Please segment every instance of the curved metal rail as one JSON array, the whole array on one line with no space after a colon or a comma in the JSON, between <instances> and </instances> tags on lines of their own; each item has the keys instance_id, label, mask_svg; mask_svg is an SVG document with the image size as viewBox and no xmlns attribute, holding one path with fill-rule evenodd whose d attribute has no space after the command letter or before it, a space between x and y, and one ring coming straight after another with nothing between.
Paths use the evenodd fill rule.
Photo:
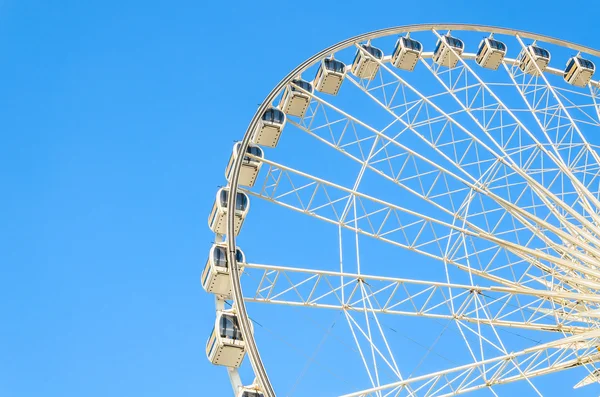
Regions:
<instances>
[{"instance_id":1,"label":"curved metal rail","mask_svg":"<svg viewBox=\"0 0 600 397\"><path fill-rule=\"evenodd\" d=\"M331 46L315 54L300 64L281 80L266 97L257 110L251 121L241 142L240 152L244 153L249 145L252 133L256 127L262 115L281 91L287 85L298 75L328 55L360 42L389 35L437 29L442 30L457 30L512 35L562 46L581 52L600 57L600 51L584 46L551 37L513 29L482 25L464 24L417 24L383 29L359 35L345 40ZM253 334L243 297L236 257L236 245L235 234L228 231L235 229L235 209L239 175L242 164L243 156L238 156L234 164L232 176L229 187L230 193L228 207L227 236L226 240L228 247L228 262L230 266L230 276L232 287L232 295L236 311L238 315L242 336L245 341L249 358L256 377L266 397L276 397L275 393L259 353Z\"/></svg>"}]
</instances>

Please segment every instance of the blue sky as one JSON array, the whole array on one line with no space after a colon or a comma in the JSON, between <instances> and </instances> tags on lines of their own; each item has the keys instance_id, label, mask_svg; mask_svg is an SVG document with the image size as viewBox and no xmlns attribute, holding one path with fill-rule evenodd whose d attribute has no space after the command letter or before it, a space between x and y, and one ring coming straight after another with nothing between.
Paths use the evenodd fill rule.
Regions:
<instances>
[{"instance_id":1,"label":"blue sky","mask_svg":"<svg viewBox=\"0 0 600 397\"><path fill-rule=\"evenodd\" d=\"M0 395L8 397L35 396L224 396L230 393L225 369L212 367L205 358L204 347L214 312L212 299L197 282L213 235L205 224L217 187L224 183L223 172L234 140L240 139L259 102L290 69L320 49L345 38L379 28L424 22L467 22L511 27L542 33L598 48L597 4L569 8L557 0L524 2L513 8L496 1L453 1L401 2L395 1L295 2L119 1L87 2L63 0L59 2L0 0L0 130L2 134L0 157L3 186L0 237L1 265L0 312Z\"/></svg>"}]
</instances>

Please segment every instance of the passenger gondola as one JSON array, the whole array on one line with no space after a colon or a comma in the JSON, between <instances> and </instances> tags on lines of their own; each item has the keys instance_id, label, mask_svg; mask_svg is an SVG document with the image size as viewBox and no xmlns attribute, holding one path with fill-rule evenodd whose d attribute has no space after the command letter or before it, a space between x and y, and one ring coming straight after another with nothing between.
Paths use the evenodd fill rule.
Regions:
<instances>
[{"instance_id":1,"label":"passenger gondola","mask_svg":"<svg viewBox=\"0 0 600 397\"><path fill-rule=\"evenodd\" d=\"M528 74L533 75L539 75L538 68L540 72L544 72L550 61L551 57L549 51L546 50L535 45L530 45L523 50L519 59L519 66L521 70Z\"/></svg>"},{"instance_id":2,"label":"passenger gondola","mask_svg":"<svg viewBox=\"0 0 600 397\"><path fill-rule=\"evenodd\" d=\"M413 71L422 53L422 47L421 43L408 37L399 37L396 44L392 57L392 64L397 68L409 71Z\"/></svg>"},{"instance_id":3,"label":"passenger gondola","mask_svg":"<svg viewBox=\"0 0 600 397\"><path fill-rule=\"evenodd\" d=\"M252 388L244 387L239 393L236 397L264 397L264 395L261 391L256 388Z\"/></svg>"},{"instance_id":4,"label":"passenger gondola","mask_svg":"<svg viewBox=\"0 0 600 397\"><path fill-rule=\"evenodd\" d=\"M483 40L480 44L476 57L476 62L481 66L485 68L493 70L497 70L500 65L503 61L506 55L507 51L506 45L502 42L494 39L490 37Z\"/></svg>"},{"instance_id":5,"label":"passenger gondola","mask_svg":"<svg viewBox=\"0 0 600 397\"><path fill-rule=\"evenodd\" d=\"M568 61L564 74L564 78L567 83L580 87L584 87L587 86L595 72L595 65L592 61L582 58L579 56L575 56Z\"/></svg>"},{"instance_id":6,"label":"passenger gondola","mask_svg":"<svg viewBox=\"0 0 600 397\"><path fill-rule=\"evenodd\" d=\"M356 54L350 71L356 76L362 79L372 80L377 74L379 67L379 63L377 62L383 60L383 52L379 49L368 44L361 44L362 51L360 48Z\"/></svg>"},{"instance_id":7,"label":"passenger gondola","mask_svg":"<svg viewBox=\"0 0 600 397\"><path fill-rule=\"evenodd\" d=\"M346 68L345 64L338 60L326 58L321 61L321 64L317 72L313 83L316 90L325 93L333 95L337 95L338 92L345 77L346 72Z\"/></svg>"},{"instance_id":8,"label":"passenger gondola","mask_svg":"<svg viewBox=\"0 0 600 397\"><path fill-rule=\"evenodd\" d=\"M270 148L276 147L286 122L286 117L284 112L277 108L268 108L265 112L258 123L253 135L252 140L255 144L263 146L272 147Z\"/></svg>"},{"instance_id":9,"label":"passenger gondola","mask_svg":"<svg viewBox=\"0 0 600 397\"><path fill-rule=\"evenodd\" d=\"M434 63L451 68L455 68L464 50L464 44L461 40L447 34L443 36L437 42L433 57Z\"/></svg>"},{"instance_id":10,"label":"passenger gondola","mask_svg":"<svg viewBox=\"0 0 600 397\"><path fill-rule=\"evenodd\" d=\"M280 107L285 114L301 117L303 117L310 103L311 99L311 95L313 91L313 86L307 81L300 79L295 79L286 88L283 94ZM305 90L303 92L299 89Z\"/></svg>"},{"instance_id":11,"label":"passenger gondola","mask_svg":"<svg viewBox=\"0 0 600 397\"><path fill-rule=\"evenodd\" d=\"M264 157L263 151L260 147L253 145L249 145L243 159L238 180L238 185L249 186L254 186L255 181L262 165L262 160ZM230 182L234 166L235 160L238 158L240 150L241 142L234 144L234 148L225 172L226 177ZM256 157L248 156L252 155Z\"/></svg>"},{"instance_id":12,"label":"passenger gondola","mask_svg":"<svg viewBox=\"0 0 600 397\"><path fill-rule=\"evenodd\" d=\"M227 298L231 297L230 267L228 261L227 245L223 243L212 245L202 276L202 287L209 293L215 294ZM241 270L245 263L245 256L241 250L237 247L236 252L236 261L239 269Z\"/></svg>"},{"instance_id":13,"label":"passenger gondola","mask_svg":"<svg viewBox=\"0 0 600 397\"><path fill-rule=\"evenodd\" d=\"M217 311L215 326L212 331L207 343L206 350L207 357L212 364L236 368L240 366L245 355L246 348L239 325L237 315L231 311Z\"/></svg>"},{"instance_id":14,"label":"passenger gondola","mask_svg":"<svg viewBox=\"0 0 600 397\"><path fill-rule=\"evenodd\" d=\"M227 230L227 218L229 194L229 188L221 188L217 193L215 202L209 218L209 226L214 233L225 234ZM250 205L248 197L244 192L237 192L235 214L235 229L234 231L236 236L238 234L248 212Z\"/></svg>"}]
</instances>

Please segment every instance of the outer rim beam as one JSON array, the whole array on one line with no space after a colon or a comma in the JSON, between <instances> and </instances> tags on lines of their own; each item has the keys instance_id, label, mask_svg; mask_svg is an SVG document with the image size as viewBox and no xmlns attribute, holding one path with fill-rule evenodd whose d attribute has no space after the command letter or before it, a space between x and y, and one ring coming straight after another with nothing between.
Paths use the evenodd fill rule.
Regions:
<instances>
[{"instance_id":1,"label":"outer rim beam","mask_svg":"<svg viewBox=\"0 0 600 397\"><path fill-rule=\"evenodd\" d=\"M557 39L549 36L535 34L517 30L483 25L461 24L420 24L396 27L379 30L359 35L333 45L317 53L300 64L279 82L267 96L257 110L249 124L241 144L240 151L245 152L250 142L252 133L256 127L262 115L285 86L291 82L293 78L323 58L355 43L384 36L414 31L422 31L435 29L462 30L482 32L492 32L523 37L530 39L543 41L600 57L600 51L584 46ZM235 230L235 217L233 216L236 203L236 196L243 155L234 162L232 177L230 183L230 198L228 208L227 236L226 240L228 247L228 260L232 265L230 275L233 298L239 317L241 332L248 348L248 355L258 382L262 386L265 397L275 397L275 393L261 359L252 331L249 319L244 302L236 259L236 241L235 234L229 232Z\"/></svg>"}]
</instances>

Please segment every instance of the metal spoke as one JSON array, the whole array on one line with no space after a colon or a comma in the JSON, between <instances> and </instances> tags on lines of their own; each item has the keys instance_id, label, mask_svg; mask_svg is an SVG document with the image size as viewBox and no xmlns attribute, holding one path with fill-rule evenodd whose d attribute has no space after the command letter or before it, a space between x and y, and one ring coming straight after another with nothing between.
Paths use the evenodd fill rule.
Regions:
<instances>
[{"instance_id":1,"label":"metal spoke","mask_svg":"<svg viewBox=\"0 0 600 397\"><path fill-rule=\"evenodd\" d=\"M583 333L588 331L588 326L596 323L597 312L590 312L584 303L600 305L600 296L558 292L520 287L507 287L499 286L485 287L366 275L254 264L247 264L248 271L257 270L259 275L253 278L260 280L251 294L245 297L246 301L313 308L317 308L420 317L436 319L443 319L513 328L528 329L547 332ZM564 308L558 319L548 314L556 311L552 304ZM340 292L344 289L351 291L346 300L342 300ZM486 318L477 317L480 310L486 311ZM345 281L342 286L335 283L341 276ZM520 305L515 304L517 295L523 299Z\"/></svg>"},{"instance_id":2,"label":"metal spoke","mask_svg":"<svg viewBox=\"0 0 600 397\"><path fill-rule=\"evenodd\" d=\"M347 394L341 397L358 397L369 396L376 392L392 389L401 389L410 384L416 392L422 391L424 396L431 397L440 397L461 394L495 385L514 382L561 371L586 364L593 364L600 361L600 355L596 348L600 341L600 331L596 330L582 335L578 335L498 357L450 369L416 377L409 379L358 392ZM484 371L478 371L482 366L486 366Z\"/></svg>"}]
</instances>

